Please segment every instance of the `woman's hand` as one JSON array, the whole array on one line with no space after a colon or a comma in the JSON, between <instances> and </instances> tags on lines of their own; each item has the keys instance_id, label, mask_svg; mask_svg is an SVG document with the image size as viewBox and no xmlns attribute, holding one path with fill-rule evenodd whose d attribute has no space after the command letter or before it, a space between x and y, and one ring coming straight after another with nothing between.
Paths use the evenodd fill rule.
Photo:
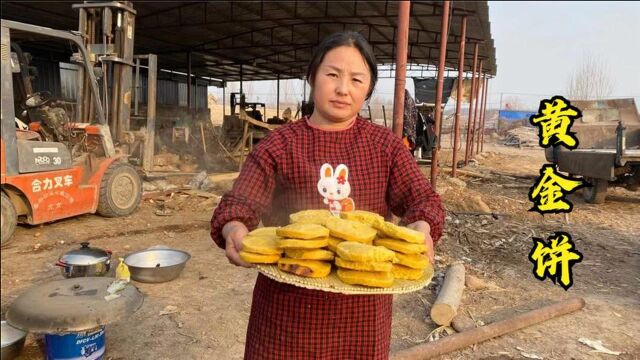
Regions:
<instances>
[{"instance_id":1,"label":"woman's hand","mask_svg":"<svg viewBox=\"0 0 640 360\"><path fill-rule=\"evenodd\" d=\"M236 221L232 221L226 224L225 224L222 230L222 235L226 242L225 249L226 256L229 262L238 266L241 266L249 268L255 266L244 261L240 258L239 253L242 249L242 243L244 238L249 232L247 228L243 223Z\"/></svg>"},{"instance_id":2,"label":"woman's hand","mask_svg":"<svg viewBox=\"0 0 640 360\"><path fill-rule=\"evenodd\" d=\"M432 265L434 264L434 256L433 241L430 235L430 225L426 221L420 220L410 224L407 227L424 233L425 243L427 250L428 255Z\"/></svg>"}]
</instances>

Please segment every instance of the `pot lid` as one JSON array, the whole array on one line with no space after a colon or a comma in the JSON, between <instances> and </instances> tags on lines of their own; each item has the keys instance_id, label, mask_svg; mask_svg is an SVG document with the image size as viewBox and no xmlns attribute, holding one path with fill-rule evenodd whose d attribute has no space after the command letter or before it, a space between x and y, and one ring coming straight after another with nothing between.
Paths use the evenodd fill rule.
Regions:
<instances>
[{"instance_id":1,"label":"pot lid","mask_svg":"<svg viewBox=\"0 0 640 360\"><path fill-rule=\"evenodd\" d=\"M59 260L65 264L74 265L92 265L103 262L107 261L111 257L110 253L104 250L97 248L89 247L89 242L82 242L80 248L68 252L61 256Z\"/></svg>"},{"instance_id":2,"label":"pot lid","mask_svg":"<svg viewBox=\"0 0 640 360\"><path fill-rule=\"evenodd\" d=\"M143 296L133 284L128 284L120 293L119 297L109 301L104 298L108 295L107 288L116 279L104 277L80 277L53 281L32 287L18 297L9 307L7 314L7 322L17 328L38 333L58 333L87 331L116 321L124 317L129 316L139 309L143 302Z\"/></svg>"}]
</instances>

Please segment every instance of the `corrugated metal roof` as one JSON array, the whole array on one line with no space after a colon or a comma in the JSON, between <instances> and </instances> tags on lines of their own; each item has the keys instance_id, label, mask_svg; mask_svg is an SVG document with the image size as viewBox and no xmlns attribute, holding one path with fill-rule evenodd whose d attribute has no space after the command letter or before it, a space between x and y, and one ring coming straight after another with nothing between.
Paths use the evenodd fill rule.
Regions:
<instances>
[{"instance_id":1,"label":"corrugated metal roof","mask_svg":"<svg viewBox=\"0 0 640 360\"><path fill-rule=\"evenodd\" d=\"M386 64L394 62L398 3L393 1L285 1L231 2L132 2L136 11L135 52L139 54L154 53L159 54L159 64L162 68L187 72L187 52L192 51L192 73L201 76L207 76L229 81L239 81L241 63L244 80L265 80L279 78L301 78L304 74L313 49L324 37L336 31L351 30L362 33L372 45L379 63ZM496 75L495 49L488 18L488 5L486 1L452 2L446 62L447 68L457 68L461 18L467 16L467 45L465 49L465 69L470 71L473 55L473 42L479 42L479 57L484 60L484 70L491 75ZM412 1L409 38L409 63L435 65L438 60L442 3L433 1ZM77 12L71 8L72 2L28 2L8 1L1 4L3 18L61 29L78 29Z\"/></svg>"}]
</instances>

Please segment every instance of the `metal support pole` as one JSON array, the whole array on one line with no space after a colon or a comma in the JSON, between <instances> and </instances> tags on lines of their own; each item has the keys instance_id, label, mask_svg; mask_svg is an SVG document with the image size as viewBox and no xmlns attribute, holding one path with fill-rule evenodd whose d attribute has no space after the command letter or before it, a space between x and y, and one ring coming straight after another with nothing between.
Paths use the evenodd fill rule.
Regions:
<instances>
[{"instance_id":1,"label":"metal support pole","mask_svg":"<svg viewBox=\"0 0 640 360\"><path fill-rule=\"evenodd\" d=\"M476 138L476 154L478 154L480 150L480 139L482 135L483 127L483 113L484 105L486 102L486 75L487 74L483 73L481 93L480 112L478 116L478 132Z\"/></svg>"},{"instance_id":2,"label":"metal support pole","mask_svg":"<svg viewBox=\"0 0 640 360\"><path fill-rule=\"evenodd\" d=\"M223 94L222 98L223 120L226 115L226 90L226 81L224 81L223 84L222 90Z\"/></svg>"},{"instance_id":3,"label":"metal support pole","mask_svg":"<svg viewBox=\"0 0 640 360\"><path fill-rule=\"evenodd\" d=\"M482 99L480 98L481 92L480 93L481 81L481 76L483 69L483 61L481 60L479 64L479 68L477 76L476 86L475 93L475 98L476 100L474 104L473 124L472 129L470 145L470 156L473 157L475 152L474 149L474 142L477 136L477 127L476 127L478 120L478 109L481 103Z\"/></svg>"},{"instance_id":4,"label":"metal support pole","mask_svg":"<svg viewBox=\"0 0 640 360\"><path fill-rule=\"evenodd\" d=\"M383 119L385 128L388 128L388 126L387 122L385 106L383 105L382 104Z\"/></svg>"},{"instance_id":5,"label":"metal support pole","mask_svg":"<svg viewBox=\"0 0 640 360\"><path fill-rule=\"evenodd\" d=\"M242 96L243 93L243 66L244 65L240 64L240 76L239 91ZM232 112L233 114L233 110L232 108Z\"/></svg>"},{"instance_id":6,"label":"metal support pole","mask_svg":"<svg viewBox=\"0 0 640 360\"><path fill-rule=\"evenodd\" d=\"M140 59L136 57L135 68L136 66L135 71L134 94L134 115L137 116L139 115L138 109L140 97L139 89L140 85Z\"/></svg>"},{"instance_id":7,"label":"metal support pole","mask_svg":"<svg viewBox=\"0 0 640 360\"><path fill-rule=\"evenodd\" d=\"M466 140L464 162L465 166L468 165L469 156L469 152L471 132L471 123L473 111L474 91L476 79L477 64L479 45L478 43L475 43L474 48L474 59L473 64L471 89L470 93L469 106L468 119Z\"/></svg>"},{"instance_id":8,"label":"metal support pole","mask_svg":"<svg viewBox=\"0 0 640 360\"><path fill-rule=\"evenodd\" d=\"M308 100L306 98L306 87L307 83L306 78L303 78L303 101L304 101Z\"/></svg>"},{"instance_id":9,"label":"metal support pole","mask_svg":"<svg viewBox=\"0 0 640 360\"><path fill-rule=\"evenodd\" d=\"M485 79L485 89L484 104L482 112L482 130L481 145L480 152L483 152L484 141L485 123L486 108L488 92L488 83L489 79Z\"/></svg>"},{"instance_id":10,"label":"metal support pole","mask_svg":"<svg viewBox=\"0 0 640 360\"><path fill-rule=\"evenodd\" d=\"M192 82L191 75L192 77L192 52L189 50L187 53L187 86L187 108L189 112L190 113L191 113L192 107L192 90L191 86Z\"/></svg>"},{"instance_id":11,"label":"metal support pole","mask_svg":"<svg viewBox=\"0 0 640 360\"><path fill-rule=\"evenodd\" d=\"M280 118L279 106L280 102L280 74L277 74L277 89L276 108L276 117L279 118Z\"/></svg>"},{"instance_id":12,"label":"metal support pole","mask_svg":"<svg viewBox=\"0 0 640 360\"><path fill-rule=\"evenodd\" d=\"M411 1L402 1L398 3L398 12L396 44L396 56L394 100L393 119L393 133L399 137L402 137L404 106L404 98L406 79L406 71L408 47L409 25L410 9Z\"/></svg>"},{"instance_id":13,"label":"metal support pole","mask_svg":"<svg viewBox=\"0 0 640 360\"><path fill-rule=\"evenodd\" d=\"M467 17L463 16L461 24L461 31L459 47L458 75L457 88L457 94L455 115L454 128L453 154L452 157L452 169L451 176L456 178L457 162L457 153L460 140L460 128L459 130L462 98L464 94L464 61L465 47L466 27Z\"/></svg>"},{"instance_id":14,"label":"metal support pole","mask_svg":"<svg viewBox=\"0 0 640 360\"><path fill-rule=\"evenodd\" d=\"M147 98L147 118L146 133L143 156L143 169L148 172L152 170L154 154L156 109L157 79L157 55L153 54L148 54Z\"/></svg>"},{"instance_id":15,"label":"metal support pole","mask_svg":"<svg viewBox=\"0 0 640 360\"><path fill-rule=\"evenodd\" d=\"M450 1L446 0L443 4L442 9L442 20L440 42L439 63L438 67L437 82L435 105L435 126L437 143L432 153L431 172L431 185L434 190L436 189L436 185L438 172L438 156L440 145L442 117L443 113L442 105L444 76L446 56L446 52L448 35L449 11Z\"/></svg>"}]
</instances>

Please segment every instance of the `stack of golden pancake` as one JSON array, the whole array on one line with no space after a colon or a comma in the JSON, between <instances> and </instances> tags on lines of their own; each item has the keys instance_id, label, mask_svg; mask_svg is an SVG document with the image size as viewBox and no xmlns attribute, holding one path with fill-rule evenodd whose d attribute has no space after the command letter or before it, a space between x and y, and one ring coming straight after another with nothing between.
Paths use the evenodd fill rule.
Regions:
<instances>
[{"instance_id":1,"label":"stack of golden pancake","mask_svg":"<svg viewBox=\"0 0 640 360\"><path fill-rule=\"evenodd\" d=\"M424 234L418 231L395 225L389 222L379 222L375 226L383 235L374 240L374 245L381 246L394 251L396 256L397 262L393 264L392 270L394 277L398 279L415 280L420 279L423 275L426 268L431 265L426 255L427 249L424 240Z\"/></svg>"},{"instance_id":2,"label":"stack of golden pancake","mask_svg":"<svg viewBox=\"0 0 640 360\"><path fill-rule=\"evenodd\" d=\"M335 262L338 267L337 272L337 276L342 282L353 285L364 285L374 287L390 287L393 285L394 277L392 273L393 262L395 259L395 253L381 246L377 246L349 241L344 241L337 246L337 256Z\"/></svg>"},{"instance_id":3,"label":"stack of golden pancake","mask_svg":"<svg viewBox=\"0 0 640 360\"><path fill-rule=\"evenodd\" d=\"M278 268L283 271L306 277L319 278L328 276L331 271L331 261L334 257L332 251L322 249L328 245L329 230L320 224L306 222L298 222L277 229L276 232L278 236L282 237L279 242L279 247L285 250L285 257L278 260Z\"/></svg>"},{"instance_id":4,"label":"stack of golden pancake","mask_svg":"<svg viewBox=\"0 0 640 360\"><path fill-rule=\"evenodd\" d=\"M290 225L278 228L265 228L257 229L248 234L243 243L244 247L240 254L244 261L255 263L270 264L277 263L279 270L306 277L321 278L330 275L333 259L337 268L337 276L344 283L354 285L363 285L373 287L391 287L395 279L416 280L421 278L430 265L426 253L423 233L386 222L382 216L374 213L360 210L342 213L341 218L333 216L328 210L304 210L290 215Z\"/></svg>"},{"instance_id":5,"label":"stack of golden pancake","mask_svg":"<svg viewBox=\"0 0 640 360\"><path fill-rule=\"evenodd\" d=\"M242 260L249 263L266 264L277 263L280 258L281 258L282 250L279 246L279 238L276 233L276 227L266 227L256 229L245 236L243 240L243 248L239 254Z\"/></svg>"}]
</instances>

